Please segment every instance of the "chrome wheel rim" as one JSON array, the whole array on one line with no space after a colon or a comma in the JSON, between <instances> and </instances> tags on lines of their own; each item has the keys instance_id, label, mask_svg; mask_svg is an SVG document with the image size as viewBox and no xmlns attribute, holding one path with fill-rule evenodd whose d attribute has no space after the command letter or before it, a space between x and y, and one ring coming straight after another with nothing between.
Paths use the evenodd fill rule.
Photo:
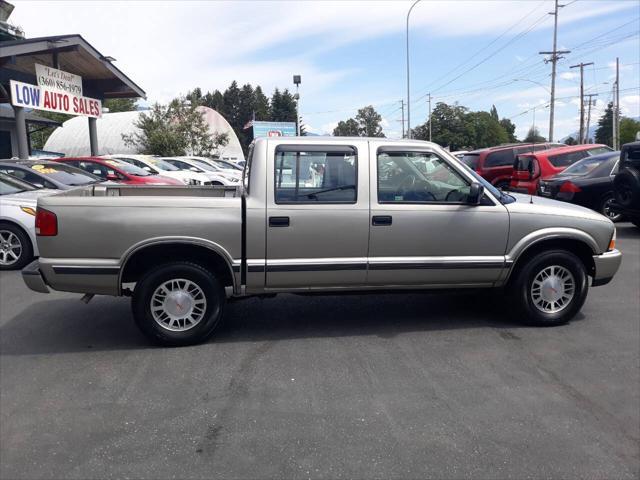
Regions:
<instances>
[{"instance_id":1,"label":"chrome wheel rim","mask_svg":"<svg viewBox=\"0 0 640 480\"><path fill-rule=\"evenodd\" d=\"M531 288L531 298L536 308L542 312L547 313L557 313L567 308L574 296L576 286L574 277L570 271L564 267L556 265L552 265L544 268L534 278Z\"/></svg>"},{"instance_id":2,"label":"chrome wheel rim","mask_svg":"<svg viewBox=\"0 0 640 480\"><path fill-rule=\"evenodd\" d=\"M153 318L161 327L167 330L177 332L185 331L193 328L203 319L207 304L204 292L197 284L189 280L180 278L168 280L157 287L151 298L150 307Z\"/></svg>"},{"instance_id":3,"label":"chrome wheel rim","mask_svg":"<svg viewBox=\"0 0 640 480\"><path fill-rule=\"evenodd\" d=\"M9 266L15 264L20 258L22 254L23 248L21 241L13 232L6 230L0 230L0 265Z\"/></svg>"}]
</instances>

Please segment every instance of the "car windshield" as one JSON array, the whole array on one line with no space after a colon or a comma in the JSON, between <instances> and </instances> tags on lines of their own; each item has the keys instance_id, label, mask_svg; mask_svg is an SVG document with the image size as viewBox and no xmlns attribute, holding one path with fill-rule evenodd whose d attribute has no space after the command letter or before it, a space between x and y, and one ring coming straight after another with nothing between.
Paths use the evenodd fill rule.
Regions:
<instances>
[{"instance_id":1,"label":"car windshield","mask_svg":"<svg viewBox=\"0 0 640 480\"><path fill-rule=\"evenodd\" d=\"M464 164L473 170L477 169L479 157L479 154L474 154L468 153L463 156L461 160L463 164Z\"/></svg>"},{"instance_id":2,"label":"car windshield","mask_svg":"<svg viewBox=\"0 0 640 480\"><path fill-rule=\"evenodd\" d=\"M201 160L195 159L190 159L190 162L207 171L217 171L216 169L207 163Z\"/></svg>"},{"instance_id":3,"label":"car windshield","mask_svg":"<svg viewBox=\"0 0 640 480\"><path fill-rule=\"evenodd\" d=\"M604 156L601 155L593 157L589 157L579 161L565 169L565 170L557 176L585 176L591 173L598 167L604 163L612 158L611 156Z\"/></svg>"},{"instance_id":4,"label":"car windshield","mask_svg":"<svg viewBox=\"0 0 640 480\"><path fill-rule=\"evenodd\" d=\"M34 186L28 183L22 181L18 179L5 174L0 173L0 195L9 195L23 192L28 191L37 190Z\"/></svg>"},{"instance_id":5,"label":"car windshield","mask_svg":"<svg viewBox=\"0 0 640 480\"><path fill-rule=\"evenodd\" d=\"M242 170L242 167L240 167L230 162L225 161L221 160L212 160L215 164L219 166L220 168L225 169Z\"/></svg>"},{"instance_id":6,"label":"car windshield","mask_svg":"<svg viewBox=\"0 0 640 480\"><path fill-rule=\"evenodd\" d=\"M39 163L35 162L32 164L23 164L22 167L30 169L34 172L41 175L46 178L50 179L69 186L79 186L102 182L102 179L89 173L74 167L59 163Z\"/></svg>"},{"instance_id":7,"label":"car windshield","mask_svg":"<svg viewBox=\"0 0 640 480\"><path fill-rule=\"evenodd\" d=\"M179 171L180 169L166 161L161 159L153 158L151 158L147 161L156 167L161 170L170 171Z\"/></svg>"},{"instance_id":8,"label":"car windshield","mask_svg":"<svg viewBox=\"0 0 640 480\"><path fill-rule=\"evenodd\" d=\"M145 170L134 165L128 163L124 161L112 160L105 160L105 164L106 163L125 172L126 173L135 176L149 176L152 174Z\"/></svg>"}]
</instances>

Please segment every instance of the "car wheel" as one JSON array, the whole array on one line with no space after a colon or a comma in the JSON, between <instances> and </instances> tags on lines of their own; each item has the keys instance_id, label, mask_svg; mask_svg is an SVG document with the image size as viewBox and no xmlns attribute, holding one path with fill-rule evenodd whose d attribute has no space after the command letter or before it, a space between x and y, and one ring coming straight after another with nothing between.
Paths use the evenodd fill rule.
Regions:
<instances>
[{"instance_id":1,"label":"car wheel","mask_svg":"<svg viewBox=\"0 0 640 480\"><path fill-rule=\"evenodd\" d=\"M621 220L623 216L622 214L616 212L611 209L611 205L615 202L615 197L611 194L606 196L602 202L600 208L600 213L601 213L608 218L613 222L617 222Z\"/></svg>"},{"instance_id":2,"label":"car wheel","mask_svg":"<svg viewBox=\"0 0 640 480\"><path fill-rule=\"evenodd\" d=\"M545 326L559 325L567 322L580 310L586 298L588 290L588 285L586 269L580 259L570 252L562 250L554 250L539 254L529 260L519 272L514 285L514 299L525 323L534 325Z\"/></svg>"},{"instance_id":3,"label":"car wheel","mask_svg":"<svg viewBox=\"0 0 640 480\"><path fill-rule=\"evenodd\" d=\"M622 206L628 208L632 208L640 206L640 171L633 168L623 168L614 178L614 184L616 201Z\"/></svg>"},{"instance_id":4,"label":"car wheel","mask_svg":"<svg viewBox=\"0 0 640 480\"><path fill-rule=\"evenodd\" d=\"M0 224L0 270L10 270L21 269L33 259L33 248L30 240L27 234L19 227L9 224Z\"/></svg>"},{"instance_id":5,"label":"car wheel","mask_svg":"<svg viewBox=\"0 0 640 480\"><path fill-rule=\"evenodd\" d=\"M166 346L185 346L203 342L211 336L222 318L225 301L224 287L211 272L199 265L188 262L176 262L159 266L146 274L138 283L135 288L132 301L132 308L136 324L147 337L155 343Z\"/></svg>"}]
</instances>

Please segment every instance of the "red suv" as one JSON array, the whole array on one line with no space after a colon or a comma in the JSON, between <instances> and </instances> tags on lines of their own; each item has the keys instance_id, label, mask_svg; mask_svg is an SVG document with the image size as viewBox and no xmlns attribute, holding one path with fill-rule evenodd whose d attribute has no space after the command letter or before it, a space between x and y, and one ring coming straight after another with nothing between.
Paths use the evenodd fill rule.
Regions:
<instances>
[{"instance_id":1,"label":"red suv","mask_svg":"<svg viewBox=\"0 0 640 480\"><path fill-rule=\"evenodd\" d=\"M498 188L503 188L508 187L512 176L514 163L516 156L520 154L540 151L564 146L564 144L546 143L527 144L519 143L510 144L476 150L464 154L462 160L465 164L491 183Z\"/></svg>"},{"instance_id":2,"label":"red suv","mask_svg":"<svg viewBox=\"0 0 640 480\"><path fill-rule=\"evenodd\" d=\"M143 184L166 185L184 185L181 181L171 178L153 174L136 166L116 160L93 157L63 157L54 159L56 161L68 164L86 171L103 179L125 184Z\"/></svg>"},{"instance_id":3,"label":"red suv","mask_svg":"<svg viewBox=\"0 0 640 480\"><path fill-rule=\"evenodd\" d=\"M578 161L586 157L608 152L613 150L605 145L597 144L586 144L584 145L568 146L542 151L536 153L522 154L518 155L513 166L513 174L510 185L509 190L520 193L533 194L537 193L540 180L549 178L561 172L569 166Z\"/></svg>"}]
</instances>

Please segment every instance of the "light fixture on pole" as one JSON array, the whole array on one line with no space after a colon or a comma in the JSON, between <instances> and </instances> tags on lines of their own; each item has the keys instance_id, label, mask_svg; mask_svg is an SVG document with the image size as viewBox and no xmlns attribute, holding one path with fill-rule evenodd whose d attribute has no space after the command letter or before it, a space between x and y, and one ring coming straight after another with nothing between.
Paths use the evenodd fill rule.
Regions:
<instances>
[{"instance_id":1,"label":"light fixture on pole","mask_svg":"<svg viewBox=\"0 0 640 480\"><path fill-rule=\"evenodd\" d=\"M409 21L410 15L413 9L420 0L415 0L409 9L407 14L406 21L406 70L407 92L407 138L411 140L410 108L410 69L409 46Z\"/></svg>"},{"instance_id":2,"label":"light fixture on pole","mask_svg":"<svg viewBox=\"0 0 640 480\"><path fill-rule=\"evenodd\" d=\"M301 75L293 75L293 82L296 86L296 92L294 97L296 101L296 135L300 137L300 128L299 105L299 101L300 97L299 92L299 86L301 83Z\"/></svg>"}]
</instances>

